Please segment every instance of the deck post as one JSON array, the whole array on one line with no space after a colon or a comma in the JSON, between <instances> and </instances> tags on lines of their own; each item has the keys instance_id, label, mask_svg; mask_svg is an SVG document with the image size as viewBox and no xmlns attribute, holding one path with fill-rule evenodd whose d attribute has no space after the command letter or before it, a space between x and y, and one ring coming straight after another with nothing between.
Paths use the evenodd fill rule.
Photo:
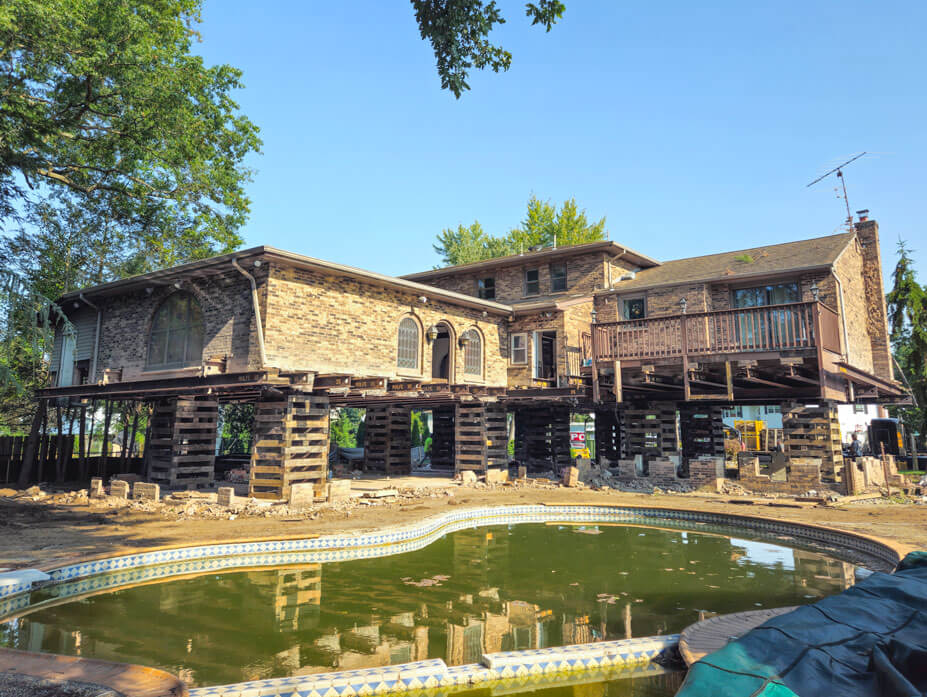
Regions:
<instances>
[{"instance_id":1,"label":"deck post","mask_svg":"<svg viewBox=\"0 0 927 697\"><path fill-rule=\"evenodd\" d=\"M620 360L614 360L614 395L616 403L621 403L623 400L623 389L622 385L621 362Z\"/></svg>"},{"instance_id":2,"label":"deck post","mask_svg":"<svg viewBox=\"0 0 927 697\"><path fill-rule=\"evenodd\" d=\"M688 348L687 321L685 313L680 318L681 336L681 345L684 398L687 402L690 398L691 392L689 379Z\"/></svg>"},{"instance_id":3,"label":"deck post","mask_svg":"<svg viewBox=\"0 0 927 697\"><path fill-rule=\"evenodd\" d=\"M814 302L812 305L812 314L814 338L816 350L819 383L820 395L823 399L826 395L826 390L823 353L822 328L820 309L820 302Z\"/></svg>"}]
</instances>

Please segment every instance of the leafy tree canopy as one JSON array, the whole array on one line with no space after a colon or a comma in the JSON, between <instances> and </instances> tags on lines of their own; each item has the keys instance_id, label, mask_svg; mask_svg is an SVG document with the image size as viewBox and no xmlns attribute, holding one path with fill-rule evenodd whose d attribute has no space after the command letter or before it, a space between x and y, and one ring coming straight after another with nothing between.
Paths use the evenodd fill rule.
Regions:
<instances>
[{"instance_id":1,"label":"leafy tree canopy","mask_svg":"<svg viewBox=\"0 0 927 697\"><path fill-rule=\"evenodd\" d=\"M488 37L494 26L506 22L495 1L475 0L412 0L421 36L432 44L442 88L449 90L459 99L464 90L471 89L467 81L469 69L474 68L481 70L488 68L496 72L509 70L512 60L511 53L489 41ZM539 3L526 3L525 14L533 25L543 25L548 32L565 11L565 5L558 0L539 0Z\"/></svg>"},{"instance_id":2,"label":"leafy tree canopy","mask_svg":"<svg viewBox=\"0 0 927 697\"><path fill-rule=\"evenodd\" d=\"M536 246L568 246L606 239L605 217L595 221L588 220L585 210L580 209L573 198L567 200L559 208L547 201L542 201L533 195L528 201L526 216L519 226L511 230L504 237L492 237L485 232L479 222L466 226L460 225L455 229L445 229L438 235L434 248L446 265L464 264L522 252Z\"/></svg>"},{"instance_id":3,"label":"leafy tree canopy","mask_svg":"<svg viewBox=\"0 0 927 697\"><path fill-rule=\"evenodd\" d=\"M202 0L8 0L0 6L0 222L30 214L30 204L43 199L65 218L69 202L87 202L112 226L132 233L139 248L150 247L150 265L169 264L190 256L206 256L241 244L237 231L247 217L249 202L243 187L250 177L243 158L261 147L256 127L240 113L230 94L241 85L241 72L227 65L209 66L191 52Z\"/></svg>"}]
</instances>

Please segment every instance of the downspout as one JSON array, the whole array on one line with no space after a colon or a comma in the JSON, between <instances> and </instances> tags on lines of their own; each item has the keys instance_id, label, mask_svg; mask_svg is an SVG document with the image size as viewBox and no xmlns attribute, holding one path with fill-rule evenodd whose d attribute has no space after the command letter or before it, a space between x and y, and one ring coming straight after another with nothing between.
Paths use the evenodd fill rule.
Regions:
<instances>
[{"instance_id":1,"label":"downspout","mask_svg":"<svg viewBox=\"0 0 927 697\"><path fill-rule=\"evenodd\" d=\"M266 364L266 359L264 339L257 287L254 277L240 266L237 259L233 258L231 263L241 274L247 278L251 285L253 309L255 314L257 335L259 347L260 363L260 369L264 368Z\"/></svg>"},{"instance_id":2,"label":"downspout","mask_svg":"<svg viewBox=\"0 0 927 697\"><path fill-rule=\"evenodd\" d=\"M847 329L843 289L841 281L832 266L830 272L836 283L838 290L838 296L843 338L843 360L849 361L848 353L849 349L848 334Z\"/></svg>"},{"instance_id":3,"label":"downspout","mask_svg":"<svg viewBox=\"0 0 927 697\"><path fill-rule=\"evenodd\" d=\"M102 313L100 308L92 303L85 297L83 293L79 293L80 300L97 311L97 317L95 333L93 356L91 370L89 379L92 381L96 381L96 376L98 360L98 352L101 327L101 319Z\"/></svg>"}]
</instances>

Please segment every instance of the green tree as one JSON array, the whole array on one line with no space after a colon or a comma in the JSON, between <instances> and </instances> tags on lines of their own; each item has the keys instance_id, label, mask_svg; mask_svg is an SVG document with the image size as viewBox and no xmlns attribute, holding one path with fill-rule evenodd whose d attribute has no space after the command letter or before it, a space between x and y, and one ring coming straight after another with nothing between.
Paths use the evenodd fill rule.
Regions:
<instances>
[{"instance_id":1,"label":"green tree","mask_svg":"<svg viewBox=\"0 0 927 697\"><path fill-rule=\"evenodd\" d=\"M927 289L918 283L911 258L912 250L908 249L904 241L899 241L898 248L899 257L893 275L893 287L887 296L888 317L891 330L890 337L895 358L911 390L917 405L913 407L892 408L892 412L901 418L909 430L918 433L921 443L927 434Z\"/></svg>"},{"instance_id":2,"label":"green tree","mask_svg":"<svg viewBox=\"0 0 927 697\"><path fill-rule=\"evenodd\" d=\"M249 202L243 188L251 173L243 165L243 158L260 147L256 126L239 113L231 91L241 87L241 72L227 65L209 66L191 52L202 0L9 0L0 7L0 221L19 218L35 201L54 197L66 201L93 201L93 208L102 210L110 224L132 234L149 249L152 266L235 248L242 241L237 232L247 217Z\"/></svg>"},{"instance_id":3,"label":"green tree","mask_svg":"<svg viewBox=\"0 0 927 697\"><path fill-rule=\"evenodd\" d=\"M449 90L459 99L463 91L470 89L467 79L469 70L473 68L482 70L488 68L496 72L507 71L511 65L513 55L500 46L494 45L489 41L488 37L494 26L506 22L495 1L475 0L412 0L421 36L432 44L442 88ZM558 0L539 0L539 2L526 4L525 13L533 25L542 24L548 32L563 14L566 6Z\"/></svg>"},{"instance_id":4,"label":"green tree","mask_svg":"<svg viewBox=\"0 0 927 697\"><path fill-rule=\"evenodd\" d=\"M348 448L363 447L363 442L358 443L359 428L363 419L363 409L346 407L336 409L336 414L330 423L330 439L335 446Z\"/></svg>"},{"instance_id":5,"label":"green tree","mask_svg":"<svg viewBox=\"0 0 927 697\"><path fill-rule=\"evenodd\" d=\"M568 246L606 239L605 218L590 222L584 209L579 208L574 198L567 199L560 207L532 196L528 201L526 215L520 226L513 229L504 237L493 237L485 232L478 221L469 226L459 225L456 229L445 229L438 235L434 248L445 265L459 265L519 253L536 246Z\"/></svg>"}]
</instances>

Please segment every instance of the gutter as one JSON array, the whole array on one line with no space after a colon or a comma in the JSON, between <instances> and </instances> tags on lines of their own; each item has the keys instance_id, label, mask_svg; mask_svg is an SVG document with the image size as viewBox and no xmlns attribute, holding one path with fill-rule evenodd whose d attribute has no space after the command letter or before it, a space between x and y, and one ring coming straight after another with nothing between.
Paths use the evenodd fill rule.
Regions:
<instances>
[{"instance_id":1,"label":"gutter","mask_svg":"<svg viewBox=\"0 0 927 697\"><path fill-rule=\"evenodd\" d=\"M250 283L252 292L252 301L256 324L257 336L259 345L260 363L260 368L264 369L266 362L266 358L263 329L256 283L254 277L240 266L238 259L233 257L231 263L241 274L247 278Z\"/></svg>"},{"instance_id":2,"label":"gutter","mask_svg":"<svg viewBox=\"0 0 927 697\"><path fill-rule=\"evenodd\" d=\"M101 328L101 320L102 312L100 308L88 300L81 291L78 295L81 301L97 311L97 316L95 332L94 345L92 364L90 375L90 380L96 381L98 358L99 343ZM60 368L59 373L60 376Z\"/></svg>"}]
</instances>

